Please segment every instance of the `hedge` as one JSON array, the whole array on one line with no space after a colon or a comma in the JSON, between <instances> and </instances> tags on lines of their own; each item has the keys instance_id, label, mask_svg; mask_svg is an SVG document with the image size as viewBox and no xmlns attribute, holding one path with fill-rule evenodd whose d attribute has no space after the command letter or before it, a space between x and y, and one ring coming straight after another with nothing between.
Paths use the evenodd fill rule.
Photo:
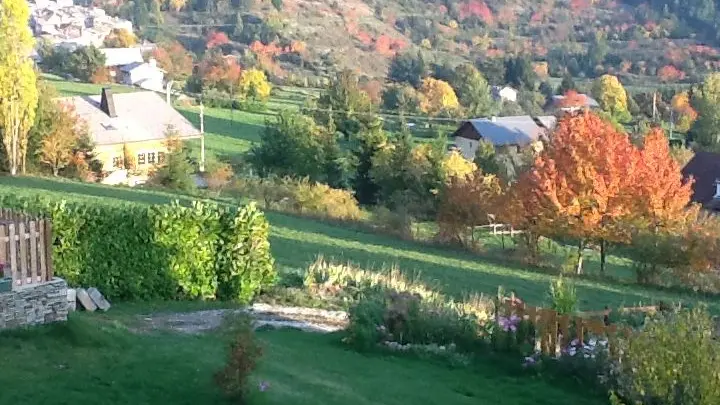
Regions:
<instances>
[{"instance_id":1,"label":"hedge","mask_svg":"<svg viewBox=\"0 0 720 405\"><path fill-rule=\"evenodd\" d=\"M41 198L31 199L12 196L1 196L0 206L24 211L30 214L47 216L52 219L54 240L53 255L55 274L66 279L70 285L98 287L107 297L118 300L181 299L231 299L247 302L264 287L274 282L275 273L268 240L269 226L262 212L253 204L237 208L233 208L194 201L190 206L182 206L178 203L145 207L129 205L102 205L86 203L70 203Z\"/></svg>"}]
</instances>

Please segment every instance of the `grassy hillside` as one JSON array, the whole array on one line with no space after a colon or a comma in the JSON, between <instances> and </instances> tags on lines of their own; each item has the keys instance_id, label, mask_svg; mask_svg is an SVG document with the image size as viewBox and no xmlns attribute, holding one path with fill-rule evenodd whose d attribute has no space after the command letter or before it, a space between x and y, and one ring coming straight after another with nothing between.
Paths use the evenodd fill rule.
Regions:
<instances>
[{"instance_id":1,"label":"grassy hillside","mask_svg":"<svg viewBox=\"0 0 720 405\"><path fill-rule=\"evenodd\" d=\"M391 265L396 265L409 274L417 274L423 279L449 294L459 297L472 293L495 294L499 285L514 291L522 298L532 304L541 305L546 302L546 293L552 276L528 270L519 265L513 265L468 253L399 240L390 237L368 233L290 215L270 212L267 216L271 224L271 240L272 252L281 271L303 270L319 254L340 261L350 261L359 265L377 269ZM192 197L183 196L155 191L121 188L51 179L0 177L0 194L13 194L27 196L40 196L79 201L95 201L99 204L152 204L165 203L177 199L188 202ZM696 295L670 293L631 285L596 282L588 280L577 280L581 309L603 309L606 305L615 306L653 303L660 300L671 301L696 302L704 298ZM712 301L711 308L715 311L720 311L720 302ZM622 267L624 263L620 261L617 265Z\"/></svg>"}]
</instances>

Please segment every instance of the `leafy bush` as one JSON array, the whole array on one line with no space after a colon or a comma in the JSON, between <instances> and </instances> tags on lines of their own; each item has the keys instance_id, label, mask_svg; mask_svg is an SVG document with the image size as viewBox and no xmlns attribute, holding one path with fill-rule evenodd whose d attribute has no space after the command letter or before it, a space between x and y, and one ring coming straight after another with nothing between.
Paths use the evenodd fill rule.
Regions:
<instances>
[{"instance_id":1,"label":"leafy bush","mask_svg":"<svg viewBox=\"0 0 720 405\"><path fill-rule=\"evenodd\" d=\"M340 189L334 189L325 184L319 183L311 183L307 178L297 182L293 195L293 205L296 211L300 213L307 213L335 219L348 220L355 220L360 219L362 213L351 191Z\"/></svg>"},{"instance_id":2,"label":"leafy bush","mask_svg":"<svg viewBox=\"0 0 720 405\"><path fill-rule=\"evenodd\" d=\"M281 210L287 210L301 214L340 220L358 220L362 218L363 213L351 191L340 189L335 189L325 184L312 182L307 179L297 180L288 178L268 177L269 178L243 179L236 182L236 190L245 196L263 201L266 208L273 208Z\"/></svg>"},{"instance_id":3,"label":"leafy bush","mask_svg":"<svg viewBox=\"0 0 720 405\"><path fill-rule=\"evenodd\" d=\"M4 195L0 200L1 206L50 217L53 222L53 262L56 275L64 278L72 285L95 286L111 299L150 299L213 298L219 296L247 301L261 288L274 280L274 270L267 240L267 221L253 205L236 209L225 208L210 204L193 203L189 208L176 204L145 207L128 205L112 206L96 204L71 204L43 199L27 199Z\"/></svg>"},{"instance_id":4,"label":"leafy bush","mask_svg":"<svg viewBox=\"0 0 720 405\"><path fill-rule=\"evenodd\" d=\"M714 328L713 321L703 309L695 309L668 315L663 319L648 322L644 330L618 342L618 351L621 355L616 360L610 374L612 385L617 395L628 404L640 403L658 405L686 404L691 405L712 405L720 403L720 343L713 339Z\"/></svg>"},{"instance_id":5,"label":"leafy bush","mask_svg":"<svg viewBox=\"0 0 720 405\"><path fill-rule=\"evenodd\" d=\"M550 301L550 308L556 311L560 314L568 314L572 313L576 310L578 299L575 287L561 276L551 282L548 294Z\"/></svg>"},{"instance_id":6,"label":"leafy bush","mask_svg":"<svg viewBox=\"0 0 720 405\"><path fill-rule=\"evenodd\" d=\"M396 236L405 239L413 239L412 224L412 217L404 210L398 211L394 211L382 206L377 206L372 212L372 223L375 228L387 234Z\"/></svg>"},{"instance_id":7,"label":"leafy bush","mask_svg":"<svg viewBox=\"0 0 720 405\"><path fill-rule=\"evenodd\" d=\"M222 370L215 374L215 380L217 384L229 398L242 402L244 402L247 397L249 385L249 379L252 373L256 368L263 351L255 336L250 319L245 319L232 327L233 331L236 335L234 341L231 345L226 365Z\"/></svg>"},{"instance_id":8,"label":"leafy bush","mask_svg":"<svg viewBox=\"0 0 720 405\"><path fill-rule=\"evenodd\" d=\"M263 288L273 283L276 278L273 259L270 252L269 235L269 225L264 214L252 203L242 209L235 211L226 211L222 218L221 245L217 255L217 271L220 298L237 300L241 302L248 302Z\"/></svg>"}]
</instances>

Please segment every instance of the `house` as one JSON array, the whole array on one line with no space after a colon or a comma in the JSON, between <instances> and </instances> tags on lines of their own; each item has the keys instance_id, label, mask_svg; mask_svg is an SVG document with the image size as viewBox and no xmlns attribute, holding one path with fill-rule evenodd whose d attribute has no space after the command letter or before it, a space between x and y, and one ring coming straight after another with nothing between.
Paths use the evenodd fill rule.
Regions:
<instances>
[{"instance_id":1,"label":"house","mask_svg":"<svg viewBox=\"0 0 720 405\"><path fill-rule=\"evenodd\" d=\"M720 210L720 154L709 152L697 152L693 158L688 162L682 170L683 176L687 179L694 178L694 183L692 187L692 192L691 201L697 203L701 204L704 208L712 210Z\"/></svg>"},{"instance_id":2,"label":"house","mask_svg":"<svg viewBox=\"0 0 720 405\"><path fill-rule=\"evenodd\" d=\"M157 67L156 60L151 58L147 63L141 62L136 62L123 66L121 66L119 70L121 74L118 81L121 83L129 85L137 86L144 89L161 92L164 90L163 81L165 72L161 69Z\"/></svg>"},{"instance_id":3,"label":"house","mask_svg":"<svg viewBox=\"0 0 720 405\"><path fill-rule=\"evenodd\" d=\"M492 86L492 94L493 98L497 101L504 102L506 101L516 103L518 95L518 91L513 88L509 86Z\"/></svg>"},{"instance_id":4,"label":"house","mask_svg":"<svg viewBox=\"0 0 720 405\"><path fill-rule=\"evenodd\" d=\"M538 150L542 150L542 142L547 139L547 135L554 127L557 119L553 116L534 117L528 116L512 116L510 117L498 117L475 119L464 122L453 135L456 145L464 157L470 160L474 159L479 143L481 139L491 142L499 150L510 148L518 149L531 146Z\"/></svg>"},{"instance_id":5,"label":"house","mask_svg":"<svg viewBox=\"0 0 720 405\"><path fill-rule=\"evenodd\" d=\"M129 176L128 169L139 174L140 179L144 179L155 166L164 162L165 156L168 152L166 134L169 127L177 131L179 140L202 139L202 133L162 98L157 93L149 91L115 94L107 87L98 96L81 96L58 98L58 102L72 105L80 119L86 122L95 147L94 152L95 156L102 164L103 171L109 174L104 183L116 184L126 182ZM127 156L132 157L133 162L124 162ZM201 150L205 143L201 141ZM204 156L203 149L200 156Z\"/></svg>"},{"instance_id":6,"label":"house","mask_svg":"<svg viewBox=\"0 0 720 405\"><path fill-rule=\"evenodd\" d=\"M574 112L580 110L588 110L599 109L600 107L599 103L593 98L586 94L580 93L569 93L566 95L553 95L546 108L547 111L556 112Z\"/></svg>"},{"instance_id":7,"label":"house","mask_svg":"<svg viewBox=\"0 0 720 405\"><path fill-rule=\"evenodd\" d=\"M140 47L134 47L132 48L104 48L99 50L105 55L106 61L105 66L109 68L117 68L138 63L143 63L144 59Z\"/></svg>"}]
</instances>

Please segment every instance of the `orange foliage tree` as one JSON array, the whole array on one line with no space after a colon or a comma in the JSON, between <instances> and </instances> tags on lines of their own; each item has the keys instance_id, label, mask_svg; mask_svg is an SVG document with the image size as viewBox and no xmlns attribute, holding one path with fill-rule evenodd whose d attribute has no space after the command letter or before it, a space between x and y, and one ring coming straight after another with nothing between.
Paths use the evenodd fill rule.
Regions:
<instances>
[{"instance_id":1,"label":"orange foliage tree","mask_svg":"<svg viewBox=\"0 0 720 405\"><path fill-rule=\"evenodd\" d=\"M193 66L193 59L191 54L178 41L161 44L153 51L152 55L156 60L159 66L166 71L166 78L170 80L185 80L192 74Z\"/></svg>"},{"instance_id":2,"label":"orange foliage tree","mask_svg":"<svg viewBox=\"0 0 720 405\"><path fill-rule=\"evenodd\" d=\"M639 174L636 185L634 214L653 232L660 230L672 230L684 221L690 212L687 208L691 197L693 180L685 181L680 166L671 154L668 141L662 129L654 127L645 137L640 155Z\"/></svg>"},{"instance_id":3,"label":"orange foliage tree","mask_svg":"<svg viewBox=\"0 0 720 405\"><path fill-rule=\"evenodd\" d=\"M681 80L685 77L685 73L672 65L666 65L658 70L657 75L661 81L667 82Z\"/></svg>"},{"instance_id":4,"label":"orange foliage tree","mask_svg":"<svg viewBox=\"0 0 720 405\"><path fill-rule=\"evenodd\" d=\"M626 134L618 132L612 124L589 112L578 113L566 115L559 121L547 147L537 159L533 168L523 179L526 183L515 197L532 203L529 213L520 218L520 222L534 219L533 225L538 232L547 236L568 236L577 241L578 250L576 266L578 274L582 272L583 250L589 242L600 242L603 254L605 241L623 242L629 237L622 227L633 206L632 194L627 192L634 186L637 175L638 151L634 148ZM519 227L528 223L514 224Z\"/></svg>"},{"instance_id":5,"label":"orange foliage tree","mask_svg":"<svg viewBox=\"0 0 720 405\"><path fill-rule=\"evenodd\" d=\"M675 120L677 130L684 132L689 131L698 116L697 111L691 106L689 94L687 91L679 93L672 97L671 105L674 112L678 114Z\"/></svg>"},{"instance_id":6,"label":"orange foliage tree","mask_svg":"<svg viewBox=\"0 0 720 405\"><path fill-rule=\"evenodd\" d=\"M204 88L213 88L222 91L231 92L236 87L241 75L241 68L234 57L225 57L219 52L210 52L206 57L198 66L198 74L201 79Z\"/></svg>"},{"instance_id":7,"label":"orange foliage tree","mask_svg":"<svg viewBox=\"0 0 720 405\"><path fill-rule=\"evenodd\" d=\"M497 177L492 175L486 176L479 170L464 177L450 177L441 195L437 218L439 229L439 238L444 241L474 246L478 243L475 237L475 231L477 226L488 223L488 215L496 214L499 199L502 194L502 187Z\"/></svg>"}]
</instances>

